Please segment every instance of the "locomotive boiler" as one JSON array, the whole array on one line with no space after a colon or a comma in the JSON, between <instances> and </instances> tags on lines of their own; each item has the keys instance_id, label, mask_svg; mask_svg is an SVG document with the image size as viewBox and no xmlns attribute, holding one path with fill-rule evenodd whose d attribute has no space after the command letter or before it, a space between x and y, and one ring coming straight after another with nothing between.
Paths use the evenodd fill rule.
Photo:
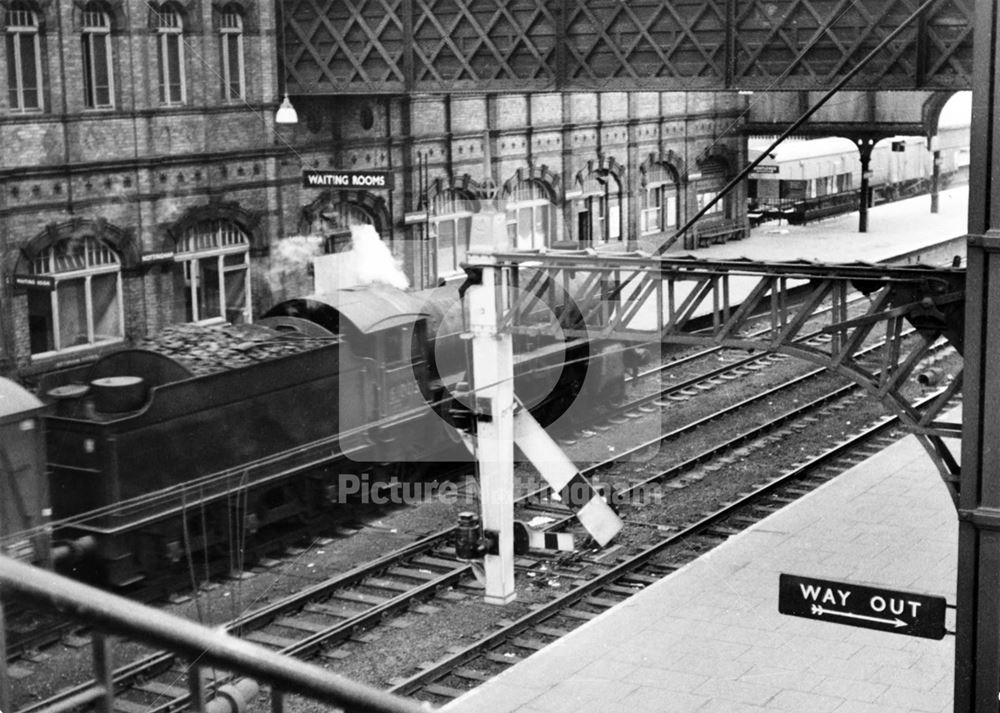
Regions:
<instances>
[{"instance_id":1,"label":"locomotive boiler","mask_svg":"<svg viewBox=\"0 0 1000 713\"><path fill-rule=\"evenodd\" d=\"M28 433L36 447L31 477L12 477L10 469L0 472L1 486L18 489L20 500L30 499L31 518L3 515L5 551L21 532L48 534L49 507L59 564L81 576L121 588L184 561L193 552L230 549L266 528L316 518L343 502L336 487L343 473L372 474L376 477L433 477L436 461L472 461L454 424L465 408L452 395L466 386L463 328L447 310L459 302L452 288L424 296L386 286L370 285L285 301L252 325L173 325L154 337L104 356L92 364L46 375L38 386L42 402L23 391L7 417L14 428L32 418L39 426ZM581 392L606 395L620 392L624 379L621 345L568 342L547 331L520 343L515 379L528 404L550 422ZM48 562L45 545L39 542L25 558ZM41 463L43 423L45 464Z\"/></svg>"}]
</instances>

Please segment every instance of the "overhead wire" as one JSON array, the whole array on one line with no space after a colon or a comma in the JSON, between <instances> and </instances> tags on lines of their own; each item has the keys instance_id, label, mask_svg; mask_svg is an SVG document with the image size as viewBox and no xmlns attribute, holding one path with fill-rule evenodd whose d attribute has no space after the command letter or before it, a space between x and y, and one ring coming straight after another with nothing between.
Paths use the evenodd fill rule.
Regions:
<instances>
[{"instance_id":1,"label":"overhead wire","mask_svg":"<svg viewBox=\"0 0 1000 713\"><path fill-rule=\"evenodd\" d=\"M660 255L667 250L720 200L741 182L779 145L825 105L827 101L846 86L863 68L927 9L939 0L924 0L907 19L900 23L891 31L871 50L839 79L834 86L825 92L823 96L790 125L765 149L742 169L691 218L669 238L660 245L655 252Z\"/></svg>"},{"instance_id":2,"label":"overhead wire","mask_svg":"<svg viewBox=\"0 0 1000 713\"><path fill-rule=\"evenodd\" d=\"M95 519L132 508L138 509L162 504L164 500L180 496L182 503L181 511L186 513L188 488L197 488L201 494L197 499L203 509L214 497L205 495L205 490L216 484L216 478L229 476L228 470L225 476L214 474L180 486L176 486L82 514L52 522L43 527L14 533L26 536L41 535L46 528L84 525ZM721 191L663 245L657 251L661 252L670 246L720 199L759 164L767 154L816 111L860 71L862 67L936 0L925 0L911 15L886 37L862 60L857 64L815 105L794 124L783 132L777 140L754 161L750 163ZM187 36L182 34L182 40L194 58L205 68L221 80L222 76L205 58ZM271 131L278 141L296 156L301 163L305 162L301 154L282 134L272 127ZM245 108L267 124L266 117L247 100L244 92L240 97ZM242 567L244 540L246 532L239 534L237 562ZM770 91L791 72L790 66L763 91ZM837 17L827 23L827 28L851 9L853 2L844 5ZM823 29L818 29L804 51L808 51L823 35ZM723 136L735 129L739 121L751 109L749 104L743 114L724 131ZM564 367L560 365L540 368L527 372L533 374ZM312 339L335 341L340 339L336 335L331 337L308 337ZM248 471L242 470L241 487L247 485ZM146 5L150 10L158 15L160 11L147 0ZM572 365L588 360L582 357L566 362ZM184 536L189 547L189 534L185 523ZM498 384L484 384L476 388L484 389ZM644 345L651 346L660 342L651 340ZM632 348L636 345L622 346L618 351ZM447 400L441 400L431 406L441 406ZM246 507L248 495L244 494L243 506ZM201 525L207 527L204 516ZM243 531L242 522L237 530ZM352 435L348 432L337 436ZM276 28L275 33L284 29Z\"/></svg>"}]
</instances>

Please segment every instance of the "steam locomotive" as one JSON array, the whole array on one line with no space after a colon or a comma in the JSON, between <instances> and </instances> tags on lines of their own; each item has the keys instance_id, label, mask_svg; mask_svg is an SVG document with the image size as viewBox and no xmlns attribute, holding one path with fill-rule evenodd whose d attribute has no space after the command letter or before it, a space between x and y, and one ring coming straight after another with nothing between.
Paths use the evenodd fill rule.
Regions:
<instances>
[{"instance_id":1,"label":"steam locomotive","mask_svg":"<svg viewBox=\"0 0 1000 713\"><path fill-rule=\"evenodd\" d=\"M177 325L152 338L104 356L94 363L44 376L35 396L9 381L0 381L0 551L19 558L76 571L115 587L130 585L197 552L229 547L266 527L320 516L339 501L338 478L345 473L425 477L435 461L471 459L455 424L462 409L450 392L461 387L466 341L452 307L459 301L451 287L423 296L386 286L371 285L281 302L254 324L213 326ZM541 396L530 405L549 421L582 392L604 401L624 389L625 356L621 345L574 342L542 333L520 343L515 390ZM564 319L572 318L564 303L555 307Z\"/></svg>"}]
</instances>

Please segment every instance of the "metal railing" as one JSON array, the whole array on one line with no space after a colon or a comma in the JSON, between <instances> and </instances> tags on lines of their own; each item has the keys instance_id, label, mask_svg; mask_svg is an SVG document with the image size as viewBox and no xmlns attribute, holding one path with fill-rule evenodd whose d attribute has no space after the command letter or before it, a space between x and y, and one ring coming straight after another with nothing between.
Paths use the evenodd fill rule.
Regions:
<instances>
[{"instance_id":1,"label":"metal railing","mask_svg":"<svg viewBox=\"0 0 1000 713\"><path fill-rule=\"evenodd\" d=\"M85 704L94 703L100 713L114 713L115 694L109 642L105 634L113 634L170 651L188 662L187 673L190 707L201 712L237 711L240 707L233 700L255 696L258 682L270 685L271 713L283 713L286 694L293 693L350 713L427 713L430 707L351 680L312 664L279 654L264 647L109 593L7 557L0 556L0 595L13 596L92 628L94 674L97 684L49 713L60 713ZM7 670L3 608L0 602L0 710L13 711L11 686ZM221 704L207 700L206 673L211 668L222 669L244 679L238 679L216 691L216 699L224 699Z\"/></svg>"}]
</instances>

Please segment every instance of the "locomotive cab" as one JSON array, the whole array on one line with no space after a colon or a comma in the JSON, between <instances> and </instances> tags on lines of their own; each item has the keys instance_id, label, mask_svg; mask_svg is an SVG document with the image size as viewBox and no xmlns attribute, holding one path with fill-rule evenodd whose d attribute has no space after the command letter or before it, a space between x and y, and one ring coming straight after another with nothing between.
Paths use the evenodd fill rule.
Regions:
<instances>
[{"instance_id":1,"label":"locomotive cab","mask_svg":"<svg viewBox=\"0 0 1000 713\"><path fill-rule=\"evenodd\" d=\"M355 449L348 455L362 462L383 462L415 463L439 450L443 432L451 429L435 412L431 405L440 402L440 394L431 378L430 362L432 357L428 331L428 315L424 302L403 291L385 285L369 285L285 301L272 308L261 321L265 324L278 317L292 316L311 321L339 334L351 345L355 354L365 362L366 383L364 403L340 403L341 410L363 410L368 417L365 437L373 443L369 448Z\"/></svg>"}]
</instances>

